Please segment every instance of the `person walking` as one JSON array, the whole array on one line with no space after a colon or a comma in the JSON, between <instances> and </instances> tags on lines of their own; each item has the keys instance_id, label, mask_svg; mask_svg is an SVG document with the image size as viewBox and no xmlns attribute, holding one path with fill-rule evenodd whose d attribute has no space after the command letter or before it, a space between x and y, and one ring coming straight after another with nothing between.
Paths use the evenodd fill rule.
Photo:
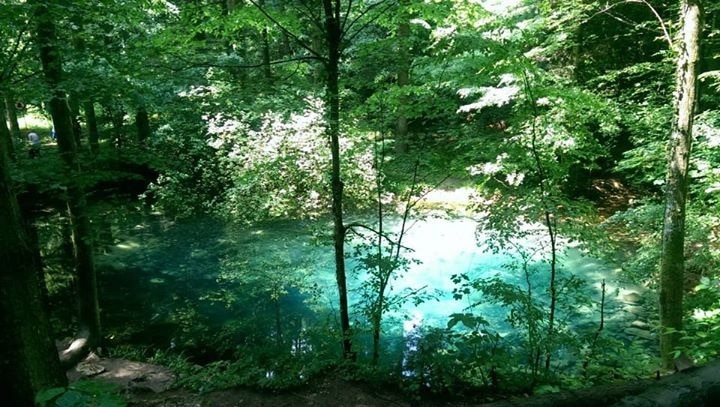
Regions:
<instances>
[{"instance_id":1,"label":"person walking","mask_svg":"<svg viewBox=\"0 0 720 407\"><path fill-rule=\"evenodd\" d=\"M40 140L40 136L36 132L32 131L28 133L27 138L30 145L29 153L29 157L33 159L39 157L40 153L40 147L41 145Z\"/></svg>"}]
</instances>

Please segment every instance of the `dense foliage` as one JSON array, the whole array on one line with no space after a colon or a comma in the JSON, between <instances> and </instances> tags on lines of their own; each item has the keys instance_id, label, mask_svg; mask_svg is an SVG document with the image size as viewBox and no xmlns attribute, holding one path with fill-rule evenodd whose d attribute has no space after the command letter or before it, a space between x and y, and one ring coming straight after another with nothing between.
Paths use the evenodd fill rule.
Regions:
<instances>
[{"instance_id":1,"label":"dense foliage","mask_svg":"<svg viewBox=\"0 0 720 407\"><path fill-rule=\"evenodd\" d=\"M505 1L346 0L336 13L332 1L274 0L88 2L83 0L49 4L65 76L56 88L41 79L39 53L44 47L31 33L37 2L7 1L0 5L0 87L9 128L2 132L4 151L15 158L10 171L27 217L35 223L56 334L71 335L77 320L72 309L76 292L73 220L64 211L69 192L79 185L93 201L87 215L93 227L87 237L97 254L111 252L133 222L169 235L173 224L202 219L236 237L292 219L310 227L286 232L292 237L261 253L231 249L224 234L212 243L213 263L192 263L204 250L188 246L188 269L167 271L168 279L178 279L192 267L219 270L209 278L193 280L186 292L157 294L182 305L170 311L155 303L152 319L173 325L173 337L165 343L135 341L141 334L115 310L103 310L122 324L104 333L110 354L169 364L182 375L178 385L201 391L240 385L276 389L301 385L333 368L364 380L395 383L414 397L431 394L547 392L646 375L656 369L657 347L604 330L605 318L620 309L604 298L621 298L602 281L580 278L569 252L595 257L620 270L612 287L642 286L646 320L621 322L647 324L652 338L659 332L654 295L658 291L668 143L673 110L680 4L656 1L527 0ZM706 0L698 101L691 158L688 213L685 229L684 327L677 352L701 363L716 358L720 344L720 198L720 74L717 18L720 6ZM480 276L474 269L446 276L456 285L452 292L436 293L430 286L396 291L392 284L419 262L403 240L409 220L436 215L437 208L476 220L478 246L507 258L501 274ZM350 220L340 226L352 281L363 280L350 288L351 339L336 322L337 293L309 281L332 261L320 255L314 263L298 260L294 244L331 252L329 224L339 193ZM67 105L76 125L77 169L64 168L51 133L49 94L67 93ZM385 318L411 319L402 306L433 301L445 294L468 305L433 327L414 321L404 330L382 328ZM107 392L79 382L69 387L49 389L37 396L42 405ZM452 187L473 189L461 208L423 202L427 193ZM108 282L145 260L104 266L99 280ZM26 140L27 131L42 133L38 159ZM113 195L132 204L111 209L97 203ZM483 314L490 303L508 312L495 320ZM340 21L339 44L331 43L334 18ZM338 343L352 339L354 348L342 357ZM162 222L133 219L140 212L162 217ZM236 314L232 323L218 323L215 314ZM339 137L339 157L332 156L333 137ZM335 122L335 96L339 97L339 128ZM333 183L337 163L342 183Z\"/></svg>"}]
</instances>

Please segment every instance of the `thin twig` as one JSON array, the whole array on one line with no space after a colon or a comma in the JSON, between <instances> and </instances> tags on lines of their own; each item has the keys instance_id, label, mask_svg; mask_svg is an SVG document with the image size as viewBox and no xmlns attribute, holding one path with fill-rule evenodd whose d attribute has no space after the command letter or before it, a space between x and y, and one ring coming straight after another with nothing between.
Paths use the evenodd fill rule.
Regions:
<instances>
[{"instance_id":1,"label":"thin twig","mask_svg":"<svg viewBox=\"0 0 720 407\"><path fill-rule=\"evenodd\" d=\"M350 231L362 236L353 229L360 228L368 230L377 235L382 236L386 240L392 245L398 244L388 236L386 234L382 233L374 228L364 224L358 222L354 222L348 224L344 226L344 231L346 232ZM407 247L403 246L401 247L405 249L410 249Z\"/></svg>"},{"instance_id":2,"label":"thin twig","mask_svg":"<svg viewBox=\"0 0 720 407\"><path fill-rule=\"evenodd\" d=\"M412 184L410 190L407 195L405 209L403 212L402 226L401 224L400 234L398 238L395 259L396 262L399 258L402 240L407 230L406 227L407 220L411 209L410 201L413 195L415 187L417 184L417 179L419 163L419 160L416 160L414 168Z\"/></svg>"},{"instance_id":3,"label":"thin twig","mask_svg":"<svg viewBox=\"0 0 720 407\"><path fill-rule=\"evenodd\" d=\"M327 58L323 57L320 53L307 44L296 35L284 26L268 12L265 8L258 4L256 0L249 0L262 14L274 24L283 32L291 38L303 48L305 49L318 59L324 62L327 62Z\"/></svg>"},{"instance_id":4,"label":"thin twig","mask_svg":"<svg viewBox=\"0 0 720 407\"><path fill-rule=\"evenodd\" d=\"M605 279L603 279L601 285L601 294L600 321L599 326L593 338L593 339L588 356L583 363L583 375L587 377L587 368L590 362L594 355L597 341L604 326L604 316L605 302L606 286Z\"/></svg>"},{"instance_id":5,"label":"thin twig","mask_svg":"<svg viewBox=\"0 0 720 407\"><path fill-rule=\"evenodd\" d=\"M373 4L369 6L362 12L346 27L345 31L341 32L341 42L346 44L351 43L357 35L364 31L364 29L377 20L381 16L390 9L394 5L391 3L389 4L383 9L374 16L367 21L346 39L346 37L350 32L352 28L361 18L369 13L373 9L381 5L386 2L385 0Z\"/></svg>"},{"instance_id":6,"label":"thin twig","mask_svg":"<svg viewBox=\"0 0 720 407\"><path fill-rule=\"evenodd\" d=\"M268 65L275 65L293 62L299 62L313 60L317 60L318 58L309 55L290 58L279 60L271 61L268 63L244 64L220 63L209 62L205 61L199 62L192 61L176 55L175 57L186 64L186 66L180 69L171 69L174 70L184 70L204 67L227 68L242 68L244 69L257 68ZM161 67L159 64L157 67Z\"/></svg>"},{"instance_id":7,"label":"thin twig","mask_svg":"<svg viewBox=\"0 0 720 407\"><path fill-rule=\"evenodd\" d=\"M643 4L648 7L658 21L663 32L663 36L667 43L670 49L674 49L672 38L666 24L660 15L654 7L646 0L624 0L609 5L595 13L583 21L582 20L582 24L587 22L598 15L602 14L606 14L610 15L608 11L620 5L634 3Z\"/></svg>"},{"instance_id":8,"label":"thin twig","mask_svg":"<svg viewBox=\"0 0 720 407\"><path fill-rule=\"evenodd\" d=\"M431 192L439 188L439 186L450 178L450 175L447 175L441 180L432 187L429 189L423 192L415 201L411 203L411 207L414 207L424 198Z\"/></svg>"}]
</instances>

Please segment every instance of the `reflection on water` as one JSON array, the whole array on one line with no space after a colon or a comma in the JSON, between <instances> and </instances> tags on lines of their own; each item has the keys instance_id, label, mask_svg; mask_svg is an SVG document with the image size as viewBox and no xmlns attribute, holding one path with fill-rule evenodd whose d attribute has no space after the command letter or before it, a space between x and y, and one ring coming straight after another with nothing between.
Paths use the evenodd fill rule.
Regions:
<instances>
[{"instance_id":1,"label":"reflection on water","mask_svg":"<svg viewBox=\"0 0 720 407\"><path fill-rule=\"evenodd\" d=\"M422 333L421 329L422 325L422 315L419 313L415 313L411 319L403 322L403 337L405 344L402 357L402 375L405 377L414 377L417 373L410 363L411 359L419 350L420 341L422 337Z\"/></svg>"}]
</instances>

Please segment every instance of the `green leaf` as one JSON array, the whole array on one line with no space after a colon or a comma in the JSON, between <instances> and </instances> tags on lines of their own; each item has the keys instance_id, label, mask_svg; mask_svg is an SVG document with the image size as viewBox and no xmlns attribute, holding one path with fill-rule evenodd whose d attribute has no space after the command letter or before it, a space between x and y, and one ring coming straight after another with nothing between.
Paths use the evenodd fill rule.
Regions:
<instances>
[{"instance_id":1,"label":"green leaf","mask_svg":"<svg viewBox=\"0 0 720 407\"><path fill-rule=\"evenodd\" d=\"M88 397L74 390L70 390L66 392L56 400L56 407L86 407L89 403Z\"/></svg>"},{"instance_id":2,"label":"green leaf","mask_svg":"<svg viewBox=\"0 0 720 407\"><path fill-rule=\"evenodd\" d=\"M461 323L466 327L470 329L474 329L480 324L485 324L486 322L483 318L470 314L465 313L463 314L459 313L455 313L450 315L450 319L447 325L448 329L452 329L454 327L459 323Z\"/></svg>"},{"instance_id":3,"label":"green leaf","mask_svg":"<svg viewBox=\"0 0 720 407\"><path fill-rule=\"evenodd\" d=\"M51 388L40 391L36 396L35 401L38 404L42 404L50 401L62 394L67 390L63 387L54 387L56 388Z\"/></svg>"}]
</instances>

